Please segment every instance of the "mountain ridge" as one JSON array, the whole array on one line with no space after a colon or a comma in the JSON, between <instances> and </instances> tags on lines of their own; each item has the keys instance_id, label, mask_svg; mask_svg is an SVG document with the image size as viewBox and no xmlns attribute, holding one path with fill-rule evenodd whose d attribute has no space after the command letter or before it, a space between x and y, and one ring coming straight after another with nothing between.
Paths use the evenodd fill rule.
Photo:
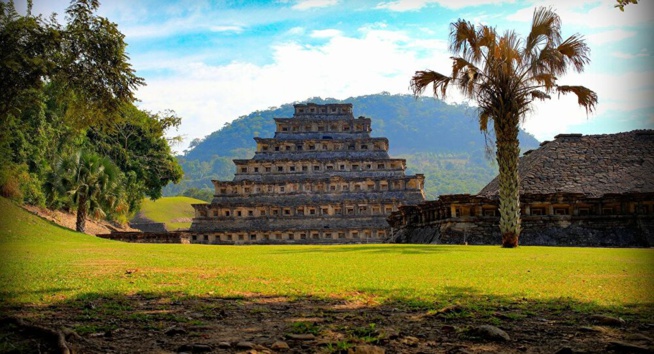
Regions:
<instances>
[{"instance_id":1,"label":"mountain ridge","mask_svg":"<svg viewBox=\"0 0 654 354\"><path fill-rule=\"evenodd\" d=\"M191 149L178 158L185 172L184 180L178 185L168 185L164 195L177 195L190 188L212 188L211 179L232 180L235 171L232 159L252 158L256 147L253 137L273 137L275 129L274 117L293 117L293 104L310 102L318 104L335 103L352 103L354 116L364 116L372 119L372 136L389 138L389 154L394 157L407 159L407 174L424 173L426 177L426 193L429 200L441 194L460 193L476 193L498 173L493 160L488 158L487 147L493 140L492 132L486 136L480 131L475 108L464 104L448 104L440 100L428 97L415 98L410 95L381 93L347 98L343 100L315 97L299 102L287 103L277 107L256 111L236 119L222 128L191 144ZM539 143L533 136L521 130L520 137L522 152L538 147Z\"/></svg>"}]
</instances>

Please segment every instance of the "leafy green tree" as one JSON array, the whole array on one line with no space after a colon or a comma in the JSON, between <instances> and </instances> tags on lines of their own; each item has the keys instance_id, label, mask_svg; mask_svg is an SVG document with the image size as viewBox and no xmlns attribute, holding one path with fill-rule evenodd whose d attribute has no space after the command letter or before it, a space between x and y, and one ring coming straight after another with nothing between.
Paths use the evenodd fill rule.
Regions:
<instances>
[{"instance_id":1,"label":"leafy green tree","mask_svg":"<svg viewBox=\"0 0 654 354\"><path fill-rule=\"evenodd\" d=\"M84 151L80 151L73 155L60 160L49 179L49 199L67 198L72 207L76 208L76 231L85 233L86 219L90 212L95 218L105 217L107 213L114 211L120 207L123 194L122 183L122 174L117 166L108 158Z\"/></svg>"},{"instance_id":2,"label":"leafy green tree","mask_svg":"<svg viewBox=\"0 0 654 354\"><path fill-rule=\"evenodd\" d=\"M155 114L141 110L131 104L125 104L121 110L119 119L109 126L90 127L87 133L88 148L93 149L102 155L110 157L123 172L129 173L125 182L128 190L130 210L135 212L139 209L141 201L145 196L155 199L161 198L162 190L169 182L178 183L183 175L183 171L176 159L172 155L169 140L165 134L169 129L178 127L182 120L171 111Z\"/></svg>"},{"instance_id":3,"label":"leafy green tree","mask_svg":"<svg viewBox=\"0 0 654 354\"><path fill-rule=\"evenodd\" d=\"M624 7L630 4L637 4L638 2L638 0L616 0L617 4L613 6L616 8L619 8L623 13L624 11Z\"/></svg>"},{"instance_id":4,"label":"leafy green tree","mask_svg":"<svg viewBox=\"0 0 654 354\"><path fill-rule=\"evenodd\" d=\"M9 119L9 115L15 116L25 107L34 102L29 98L43 88L47 81L59 87L59 99L65 102L68 110L67 115L76 126L81 127L112 121L123 103L135 101L135 89L144 84L143 79L136 76L129 63L123 35L114 23L93 13L99 8L99 0L73 0L66 11L67 24L63 27L53 18L47 20L31 14L31 1L26 15L22 16L16 11L13 1L0 4L0 89L3 93L0 97L0 122Z\"/></svg>"},{"instance_id":5,"label":"leafy green tree","mask_svg":"<svg viewBox=\"0 0 654 354\"><path fill-rule=\"evenodd\" d=\"M411 89L417 97L431 84L435 96L444 97L451 82L466 96L477 101L480 130L487 132L490 121L495 134L496 157L499 168L500 227L503 247L517 247L520 233L520 212L518 162L520 151L518 136L520 122L531 109L534 101L549 99L551 93L566 94L572 93L577 96L579 105L591 112L597 103L597 94L584 86L566 86L557 84L557 79L571 68L581 73L589 60L590 50L581 36L576 34L562 41L560 18L552 9L542 7L535 9L530 34L523 40L512 30L499 35L494 28L484 25L475 26L470 22L461 19L451 24L450 51L454 54L451 77L429 70L416 72L411 81Z\"/></svg>"},{"instance_id":6,"label":"leafy green tree","mask_svg":"<svg viewBox=\"0 0 654 354\"><path fill-rule=\"evenodd\" d=\"M23 108L40 102L40 90L44 83L44 79L55 69L54 53L59 48L60 40L59 30L55 22L46 21L40 16L32 16L31 11L31 6L28 6L28 12L27 16L21 16L16 10L12 0L7 3L0 1L0 93L0 122L4 127L10 115L16 116L20 115Z\"/></svg>"},{"instance_id":7,"label":"leafy green tree","mask_svg":"<svg viewBox=\"0 0 654 354\"><path fill-rule=\"evenodd\" d=\"M84 130L91 126L109 125L117 120L122 106L135 100L134 92L137 87L144 84L142 79L136 76L128 60L124 38L113 22L94 14L100 3L96 0L73 0L66 11L66 24L60 25L53 17L48 19L31 14L31 0L25 15L18 14L12 0L0 4L0 124L3 128L0 132L0 190L7 191L17 188L6 188L18 183L24 191L29 183L29 190L40 187L56 156L66 155L83 144ZM35 193L29 192L35 196L24 200L32 202L39 199ZM25 176L29 176L29 181L25 182Z\"/></svg>"}]
</instances>

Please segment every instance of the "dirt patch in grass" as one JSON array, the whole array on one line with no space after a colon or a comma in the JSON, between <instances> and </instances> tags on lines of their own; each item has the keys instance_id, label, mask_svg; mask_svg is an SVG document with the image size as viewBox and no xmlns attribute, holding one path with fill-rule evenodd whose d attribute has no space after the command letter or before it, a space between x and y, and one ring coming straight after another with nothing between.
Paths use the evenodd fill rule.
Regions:
<instances>
[{"instance_id":1,"label":"dirt patch in grass","mask_svg":"<svg viewBox=\"0 0 654 354\"><path fill-rule=\"evenodd\" d=\"M51 210L31 205L23 205L22 207L26 210L45 219L55 223L61 226L72 230L76 230L76 214L55 210ZM117 225L104 220L99 220L87 219L86 224L86 234L92 235L105 234L111 233L112 230L121 231L140 231L126 226Z\"/></svg>"},{"instance_id":2,"label":"dirt patch in grass","mask_svg":"<svg viewBox=\"0 0 654 354\"><path fill-rule=\"evenodd\" d=\"M236 353L346 353L351 352L386 353L556 353L627 352L651 352L653 346L654 326L651 307L613 309L566 301L537 302L532 300L480 302L474 305L453 305L442 308L432 308L395 301L374 305L335 299L271 297L190 297L172 294L138 294L133 296L117 295L86 295L75 300L45 307L20 306L0 308L7 315L25 322L59 331L67 338L67 343L74 352L91 353L119 353L138 352L161 353L195 352ZM56 348L51 339L33 333L7 320L0 322L0 352L54 352ZM508 340L487 333L482 329L489 326L499 328L509 336Z\"/></svg>"}]
</instances>

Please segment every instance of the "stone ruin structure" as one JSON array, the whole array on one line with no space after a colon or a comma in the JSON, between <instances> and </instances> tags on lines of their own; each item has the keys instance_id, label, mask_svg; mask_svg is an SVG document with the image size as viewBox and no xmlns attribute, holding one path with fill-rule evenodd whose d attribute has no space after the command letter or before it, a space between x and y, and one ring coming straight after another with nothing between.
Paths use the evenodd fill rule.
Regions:
<instances>
[{"instance_id":1,"label":"stone ruin structure","mask_svg":"<svg viewBox=\"0 0 654 354\"><path fill-rule=\"evenodd\" d=\"M521 187L521 209L522 231L519 243L527 245L654 247L654 130L639 130L630 132L604 135L560 134L552 142L543 142L537 150L526 152L519 162L519 172ZM435 200L412 206L404 206L389 216L388 220L392 227L392 241L402 243L501 244L498 207L498 179L496 178L476 195L444 195Z\"/></svg>"},{"instance_id":2,"label":"stone ruin structure","mask_svg":"<svg viewBox=\"0 0 654 354\"><path fill-rule=\"evenodd\" d=\"M215 187L214 200L209 204L194 204L195 216L189 231L192 243L226 244L253 243L348 243L381 242L388 239L390 228L385 218L403 205L416 204L424 201L424 176L420 174L413 176L405 176L406 160L393 159L388 156L389 141L382 137L371 137L371 118L354 118L351 104L296 104L293 118L275 118L276 130L274 138L256 138L256 152L253 158L235 160L236 174L232 181L212 181Z\"/></svg>"}]
</instances>

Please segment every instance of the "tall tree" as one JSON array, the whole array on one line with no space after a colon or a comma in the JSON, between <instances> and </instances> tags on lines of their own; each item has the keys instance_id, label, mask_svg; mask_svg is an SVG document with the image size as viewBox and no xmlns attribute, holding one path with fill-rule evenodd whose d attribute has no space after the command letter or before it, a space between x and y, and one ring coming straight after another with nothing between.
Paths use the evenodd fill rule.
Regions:
<instances>
[{"instance_id":1,"label":"tall tree","mask_svg":"<svg viewBox=\"0 0 654 354\"><path fill-rule=\"evenodd\" d=\"M165 137L166 129L179 127L181 119L172 112L156 114L138 110L134 105L136 88L144 84L143 79L135 75L126 52L127 45L116 24L95 14L100 4L98 0L72 0L66 11L65 24L59 24L54 16L48 19L31 14L31 0L28 0L28 12L23 16L16 11L13 0L0 3L0 124L4 129L0 130L0 194L31 202L42 202L44 196L39 193L47 173L56 169L53 165L56 156L67 156L82 148L111 158L125 174L124 182L130 198L130 212L136 212L145 194L153 198L161 197L161 189L170 181L177 183L183 174L181 168L171 154L170 141Z\"/></svg>"},{"instance_id":2,"label":"tall tree","mask_svg":"<svg viewBox=\"0 0 654 354\"><path fill-rule=\"evenodd\" d=\"M131 104L126 104L120 110L120 119L109 126L101 126L90 128L87 133L89 148L95 150L101 155L110 157L123 172L130 173L126 182L126 187L129 191L128 195L130 210L135 211L139 209L142 199L146 196L155 199L161 197L162 190L169 182L178 183L183 175L182 169L177 161L172 155L170 143L165 134L171 128L177 128L182 120L171 111L155 114L141 110Z\"/></svg>"},{"instance_id":3,"label":"tall tree","mask_svg":"<svg viewBox=\"0 0 654 354\"><path fill-rule=\"evenodd\" d=\"M550 99L551 93L564 94L574 93L577 97L579 105L585 108L587 113L593 110L597 102L597 94L584 86L558 85L558 77L565 74L569 68L581 73L590 61L589 56L590 50L579 33L563 40L561 34L561 19L551 8L538 7L534 10L531 31L523 40L512 30L499 35L494 27L483 25L474 26L471 22L460 19L451 24L450 49L454 56L451 77L429 70L415 72L410 84L414 95L421 95L428 86L432 84L434 97L445 97L449 84L453 84L467 97L477 102L480 128L483 132L488 132L490 122L495 133L496 157L499 168L500 227L503 247L517 247L521 229L519 191L518 163L520 151L518 138L519 124L532 109L534 100Z\"/></svg>"},{"instance_id":4,"label":"tall tree","mask_svg":"<svg viewBox=\"0 0 654 354\"><path fill-rule=\"evenodd\" d=\"M26 16L18 14L12 0L6 3L0 3L0 88L3 93L0 97L0 123L16 115L25 107L34 103L27 98L42 89L46 82L59 86L60 99L66 102L72 123L81 128L94 124L112 121L123 103L135 101L135 89L144 84L144 80L136 75L130 65L123 34L119 31L116 24L95 14L99 6L98 0L72 0L66 11L67 25L61 26L53 17L48 20L32 15L29 6Z\"/></svg>"},{"instance_id":5,"label":"tall tree","mask_svg":"<svg viewBox=\"0 0 654 354\"><path fill-rule=\"evenodd\" d=\"M48 185L51 199L63 197L69 199L70 204L76 209L76 231L85 233L86 220L90 212L96 218L105 216L107 212L115 210L120 205L122 194L122 188L121 183L122 175L119 169L107 158L91 153L81 151L73 155L61 160L51 174Z\"/></svg>"}]
</instances>

